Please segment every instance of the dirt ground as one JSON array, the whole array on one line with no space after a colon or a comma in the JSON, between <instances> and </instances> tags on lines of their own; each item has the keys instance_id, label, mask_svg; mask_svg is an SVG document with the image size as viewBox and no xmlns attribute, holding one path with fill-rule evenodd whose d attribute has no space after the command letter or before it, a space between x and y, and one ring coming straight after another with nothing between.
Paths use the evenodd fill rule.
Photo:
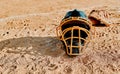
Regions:
<instances>
[{"instance_id":1,"label":"dirt ground","mask_svg":"<svg viewBox=\"0 0 120 74\"><path fill-rule=\"evenodd\" d=\"M120 0L0 0L0 74L120 74ZM80 56L72 57L72 58L66 55L63 49L63 46L61 42L56 36L56 28L59 24L61 20L64 16L66 12L75 9L76 9L84 11L88 15L92 9L103 9L109 12L110 14L108 19L111 23L110 27L95 27L96 36L91 34L91 38L90 42L86 48Z\"/></svg>"}]
</instances>

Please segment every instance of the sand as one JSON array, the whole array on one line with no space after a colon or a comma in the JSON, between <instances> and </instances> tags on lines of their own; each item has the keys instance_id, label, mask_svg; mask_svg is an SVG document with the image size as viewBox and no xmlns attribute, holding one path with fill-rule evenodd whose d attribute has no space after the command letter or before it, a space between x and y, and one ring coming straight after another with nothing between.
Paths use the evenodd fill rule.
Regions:
<instances>
[{"instance_id":1,"label":"sand","mask_svg":"<svg viewBox=\"0 0 120 74\"><path fill-rule=\"evenodd\" d=\"M0 0L0 54L0 74L120 74L120 5L120 0L98 0L100 1L94 0ZM95 27L95 29L96 37L94 33L91 35L91 39L90 42L86 48L81 55L75 57L71 57L67 56L63 49L64 49L62 44L60 40L56 37L56 28L59 24L61 20L64 16L66 12L75 9L84 10L87 15L94 9L103 9L109 12L110 14L108 19L111 23L110 27Z\"/></svg>"}]
</instances>

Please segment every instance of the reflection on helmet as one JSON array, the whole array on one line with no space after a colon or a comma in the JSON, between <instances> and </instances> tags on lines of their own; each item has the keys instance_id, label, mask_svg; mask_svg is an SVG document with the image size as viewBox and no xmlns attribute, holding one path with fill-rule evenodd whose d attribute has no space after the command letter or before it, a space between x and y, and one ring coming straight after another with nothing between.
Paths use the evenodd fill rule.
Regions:
<instances>
[{"instance_id":1,"label":"reflection on helmet","mask_svg":"<svg viewBox=\"0 0 120 74\"><path fill-rule=\"evenodd\" d=\"M57 29L57 34L63 42L64 46L65 46L66 52L68 55L79 55L86 46L90 39L90 35L91 27L92 26L91 23L87 18L83 11L79 11L75 9L75 10L67 12L66 16L64 18L61 22Z\"/></svg>"}]
</instances>

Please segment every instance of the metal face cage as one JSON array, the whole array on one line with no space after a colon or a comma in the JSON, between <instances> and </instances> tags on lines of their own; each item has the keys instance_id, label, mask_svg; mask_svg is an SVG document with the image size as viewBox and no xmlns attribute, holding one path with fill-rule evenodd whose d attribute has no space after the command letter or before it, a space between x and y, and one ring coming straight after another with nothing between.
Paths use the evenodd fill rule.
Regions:
<instances>
[{"instance_id":1,"label":"metal face cage","mask_svg":"<svg viewBox=\"0 0 120 74\"><path fill-rule=\"evenodd\" d=\"M86 19L79 17L69 17L71 18L64 19L57 28L56 31L57 31L57 35L63 43L65 47L66 51L67 54L70 55L78 55L83 51L90 40L91 31L92 25L90 21Z\"/></svg>"}]
</instances>

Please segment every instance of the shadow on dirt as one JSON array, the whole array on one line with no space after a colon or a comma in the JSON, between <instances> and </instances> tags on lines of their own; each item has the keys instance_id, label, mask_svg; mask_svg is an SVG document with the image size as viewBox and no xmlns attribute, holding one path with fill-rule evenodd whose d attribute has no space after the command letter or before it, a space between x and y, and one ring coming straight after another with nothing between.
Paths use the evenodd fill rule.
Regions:
<instances>
[{"instance_id":1,"label":"shadow on dirt","mask_svg":"<svg viewBox=\"0 0 120 74\"><path fill-rule=\"evenodd\" d=\"M0 42L0 51L4 51L4 50L8 53L22 53L36 55L48 55L54 57L56 57L64 55L65 53L62 47L63 47L62 44L61 40L60 42L56 37L20 37L22 38L18 38L8 39Z\"/></svg>"}]
</instances>

